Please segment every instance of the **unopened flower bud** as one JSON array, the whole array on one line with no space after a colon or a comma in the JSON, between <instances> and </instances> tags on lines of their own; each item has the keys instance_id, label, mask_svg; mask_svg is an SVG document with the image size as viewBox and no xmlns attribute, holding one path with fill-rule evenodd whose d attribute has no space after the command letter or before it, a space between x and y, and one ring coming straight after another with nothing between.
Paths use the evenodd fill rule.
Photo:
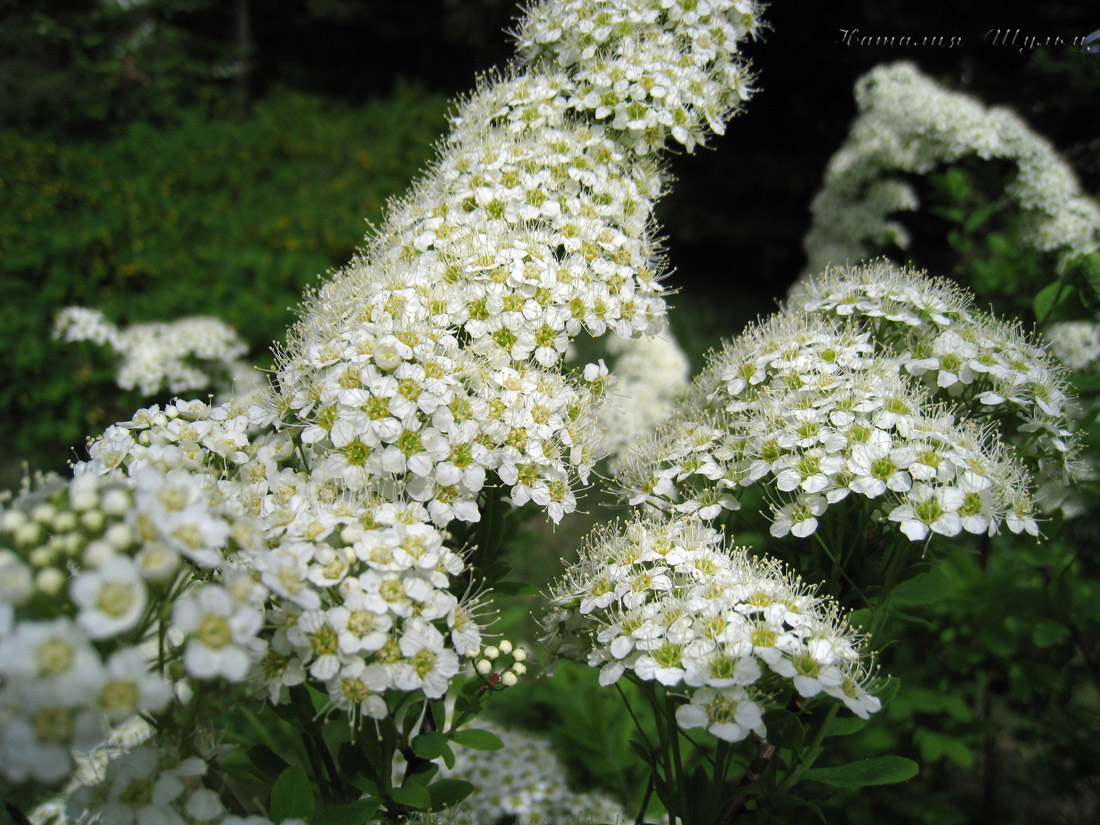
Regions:
<instances>
[{"instance_id":1,"label":"unopened flower bud","mask_svg":"<svg viewBox=\"0 0 1100 825\"><path fill-rule=\"evenodd\" d=\"M16 532L20 527L26 523L27 519L26 515L20 510L11 510L4 513L0 518L0 529L6 532Z\"/></svg>"},{"instance_id":2,"label":"unopened flower bud","mask_svg":"<svg viewBox=\"0 0 1100 825\"><path fill-rule=\"evenodd\" d=\"M389 371L395 369L402 363L402 359L396 347L391 344L383 344L376 348L373 355L374 360L378 367L384 370Z\"/></svg>"},{"instance_id":3,"label":"unopened flower bud","mask_svg":"<svg viewBox=\"0 0 1100 825\"><path fill-rule=\"evenodd\" d=\"M27 547L38 543L41 534L38 525L32 522L25 522L16 530L13 538L16 545Z\"/></svg>"},{"instance_id":4,"label":"unopened flower bud","mask_svg":"<svg viewBox=\"0 0 1100 825\"><path fill-rule=\"evenodd\" d=\"M56 510L50 503L44 503L39 505L33 510L32 515L33 520L42 524L47 524L52 522L56 514Z\"/></svg>"},{"instance_id":5,"label":"unopened flower bud","mask_svg":"<svg viewBox=\"0 0 1100 825\"><path fill-rule=\"evenodd\" d=\"M39 571L35 579L35 585L38 590L48 596L56 596L61 590L65 581L65 576L58 568L50 567Z\"/></svg>"},{"instance_id":6,"label":"unopened flower bud","mask_svg":"<svg viewBox=\"0 0 1100 825\"><path fill-rule=\"evenodd\" d=\"M83 562L85 566L93 568L99 568L110 559L115 556L115 549L105 541L97 540L89 543L85 549L83 556Z\"/></svg>"},{"instance_id":7,"label":"unopened flower bud","mask_svg":"<svg viewBox=\"0 0 1100 825\"><path fill-rule=\"evenodd\" d=\"M526 666L521 663L517 662L512 665L511 670L517 676L523 676L527 671Z\"/></svg>"},{"instance_id":8,"label":"unopened flower bud","mask_svg":"<svg viewBox=\"0 0 1100 825\"><path fill-rule=\"evenodd\" d=\"M476 664L476 670L481 675L487 675L492 669L492 663L487 659L481 659Z\"/></svg>"},{"instance_id":9,"label":"unopened flower bud","mask_svg":"<svg viewBox=\"0 0 1100 825\"><path fill-rule=\"evenodd\" d=\"M132 544L133 540L132 532L126 525L116 523L108 528L104 535L104 540L117 550L124 550Z\"/></svg>"},{"instance_id":10,"label":"unopened flower bud","mask_svg":"<svg viewBox=\"0 0 1100 825\"><path fill-rule=\"evenodd\" d=\"M358 522L347 525L341 532L340 535L341 540L347 545L351 545L358 541L362 536L364 532L363 527Z\"/></svg>"},{"instance_id":11,"label":"unopened flower bud","mask_svg":"<svg viewBox=\"0 0 1100 825\"><path fill-rule=\"evenodd\" d=\"M96 508L85 512L81 515L80 520L81 526L91 532L97 532L102 529L104 522L104 513Z\"/></svg>"},{"instance_id":12,"label":"unopened flower bud","mask_svg":"<svg viewBox=\"0 0 1100 825\"><path fill-rule=\"evenodd\" d=\"M493 646L488 646L484 648L483 654L487 659L491 660L495 660L499 655L499 651L497 647Z\"/></svg>"},{"instance_id":13,"label":"unopened flower bud","mask_svg":"<svg viewBox=\"0 0 1100 825\"><path fill-rule=\"evenodd\" d=\"M102 498L101 507L104 512L110 515L122 515L130 508L130 497L126 492L120 489L114 489L106 492Z\"/></svg>"},{"instance_id":14,"label":"unopened flower bud","mask_svg":"<svg viewBox=\"0 0 1100 825\"><path fill-rule=\"evenodd\" d=\"M499 643L498 647L500 653L506 655L512 652L513 646L511 642L505 639Z\"/></svg>"},{"instance_id":15,"label":"unopened flower bud","mask_svg":"<svg viewBox=\"0 0 1100 825\"><path fill-rule=\"evenodd\" d=\"M506 687L511 687L516 685L518 681L518 677L515 673L508 671L503 674L501 678L501 683Z\"/></svg>"},{"instance_id":16,"label":"unopened flower bud","mask_svg":"<svg viewBox=\"0 0 1100 825\"><path fill-rule=\"evenodd\" d=\"M518 662L522 662L526 660L527 656L527 651L522 647L517 647L513 652L513 657L514 661Z\"/></svg>"}]
</instances>

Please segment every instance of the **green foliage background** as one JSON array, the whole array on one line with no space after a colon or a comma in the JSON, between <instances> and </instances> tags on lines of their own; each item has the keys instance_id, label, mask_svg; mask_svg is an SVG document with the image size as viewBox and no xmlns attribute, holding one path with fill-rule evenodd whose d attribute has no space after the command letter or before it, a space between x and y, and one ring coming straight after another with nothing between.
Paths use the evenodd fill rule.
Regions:
<instances>
[{"instance_id":1,"label":"green foliage background","mask_svg":"<svg viewBox=\"0 0 1100 825\"><path fill-rule=\"evenodd\" d=\"M254 364L270 363L269 345L282 337L305 287L328 270L347 261L390 196L400 192L431 156L433 143L444 127L445 99L405 85L390 98L355 107L285 90L258 102L249 120L207 120L199 109L183 112L181 126L162 130L139 120L111 139L60 142L49 136L0 132L0 276L5 300L0 305L0 399L2 480L11 483L22 459L41 469L59 469L83 439L140 405L140 398L118 391L105 352L50 339L55 313L70 304L100 308L116 323L144 322L211 313L236 327L250 346Z\"/></svg>"}]
</instances>

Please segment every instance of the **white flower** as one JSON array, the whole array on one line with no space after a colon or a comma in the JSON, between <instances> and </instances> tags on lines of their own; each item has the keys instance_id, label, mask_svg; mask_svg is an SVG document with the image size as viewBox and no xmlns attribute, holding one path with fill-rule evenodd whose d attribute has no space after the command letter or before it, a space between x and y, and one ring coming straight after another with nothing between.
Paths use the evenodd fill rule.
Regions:
<instances>
[{"instance_id":1,"label":"white flower","mask_svg":"<svg viewBox=\"0 0 1100 825\"><path fill-rule=\"evenodd\" d=\"M410 691L421 687L428 698L440 698L446 691L450 680L458 671L458 658L453 651L445 648L443 635L431 625L419 619L413 619L404 625L404 631L399 642L401 654L406 658L397 664L394 674L394 686L402 690Z\"/></svg>"},{"instance_id":2,"label":"white flower","mask_svg":"<svg viewBox=\"0 0 1100 825\"><path fill-rule=\"evenodd\" d=\"M222 677L230 681L243 680L253 660L253 642L263 623L262 615L252 607L236 603L226 588L213 584L204 584L192 595L183 598L174 606L172 624L187 635L183 661L188 673L198 679L206 680Z\"/></svg>"},{"instance_id":3,"label":"white flower","mask_svg":"<svg viewBox=\"0 0 1100 825\"><path fill-rule=\"evenodd\" d=\"M689 704L681 705L676 712L677 723L684 729L703 727L718 738L730 742L739 742L754 732L764 737L766 733L760 708L749 696L743 688L728 688L720 690L704 686L693 693Z\"/></svg>"},{"instance_id":4,"label":"white flower","mask_svg":"<svg viewBox=\"0 0 1100 825\"><path fill-rule=\"evenodd\" d=\"M136 627L144 612L147 601L147 593L141 572L133 560L125 556L113 556L97 569L81 573L74 578L70 585L70 595L80 610L77 617L77 623L92 639L101 639L119 635Z\"/></svg>"}]
</instances>

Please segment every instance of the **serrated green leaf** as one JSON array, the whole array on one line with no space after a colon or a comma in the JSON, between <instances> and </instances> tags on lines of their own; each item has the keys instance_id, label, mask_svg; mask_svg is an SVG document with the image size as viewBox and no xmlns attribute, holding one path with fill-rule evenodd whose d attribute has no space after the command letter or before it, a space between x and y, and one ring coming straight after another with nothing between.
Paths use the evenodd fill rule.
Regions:
<instances>
[{"instance_id":1,"label":"serrated green leaf","mask_svg":"<svg viewBox=\"0 0 1100 825\"><path fill-rule=\"evenodd\" d=\"M860 787L898 783L913 778L919 771L919 765L911 760L896 756L885 756L869 759L856 761L841 766L829 768L813 768L803 773L803 778L835 787Z\"/></svg>"},{"instance_id":2,"label":"serrated green leaf","mask_svg":"<svg viewBox=\"0 0 1100 825\"><path fill-rule=\"evenodd\" d=\"M439 810L456 805L462 801L475 790L475 786L471 783L464 780L444 778L428 786L432 810Z\"/></svg>"},{"instance_id":3,"label":"serrated green leaf","mask_svg":"<svg viewBox=\"0 0 1100 825\"><path fill-rule=\"evenodd\" d=\"M1060 302L1070 290L1065 290L1062 280L1056 280L1045 287L1036 294L1033 304L1033 311L1036 319L1041 322L1045 321L1054 309L1056 300Z\"/></svg>"},{"instance_id":4,"label":"serrated green leaf","mask_svg":"<svg viewBox=\"0 0 1100 825\"><path fill-rule=\"evenodd\" d=\"M287 819L298 818L307 819L314 811L316 804L311 781L301 769L292 766L283 771L276 781L271 794L270 809L273 821L277 823Z\"/></svg>"},{"instance_id":5,"label":"serrated green leaf","mask_svg":"<svg viewBox=\"0 0 1100 825\"><path fill-rule=\"evenodd\" d=\"M453 732L450 739L455 743L476 750L489 751L503 749L503 743L499 737L486 730L470 729Z\"/></svg>"}]
</instances>

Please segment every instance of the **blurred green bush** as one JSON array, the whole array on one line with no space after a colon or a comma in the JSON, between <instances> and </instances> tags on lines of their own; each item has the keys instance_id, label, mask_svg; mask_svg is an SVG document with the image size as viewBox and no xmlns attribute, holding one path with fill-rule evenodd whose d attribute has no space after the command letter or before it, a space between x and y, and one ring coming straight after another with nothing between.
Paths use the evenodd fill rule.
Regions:
<instances>
[{"instance_id":1,"label":"blurred green bush","mask_svg":"<svg viewBox=\"0 0 1100 825\"><path fill-rule=\"evenodd\" d=\"M389 196L402 191L431 155L431 146L444 127L445 99L400 84L392 97L356 107L282 90L258 103L248 121L207 121L199 110L182 112L180 126L166 131L137 121L111 140L60 144L49 138L0 131L0 279L5 300L0 305L0 455L0 485L9 486L21 470L16 459L29 461L32 469L59 469L84 439L142 403L117 389L106 353L51 340L52 319L63 306L83 305L101 308L113 322L131 323L210 313L235 326L250 345L255 364L270 362L269 345L283 335L305 285L350 257Z\"/></svg>"}]
</instances>

